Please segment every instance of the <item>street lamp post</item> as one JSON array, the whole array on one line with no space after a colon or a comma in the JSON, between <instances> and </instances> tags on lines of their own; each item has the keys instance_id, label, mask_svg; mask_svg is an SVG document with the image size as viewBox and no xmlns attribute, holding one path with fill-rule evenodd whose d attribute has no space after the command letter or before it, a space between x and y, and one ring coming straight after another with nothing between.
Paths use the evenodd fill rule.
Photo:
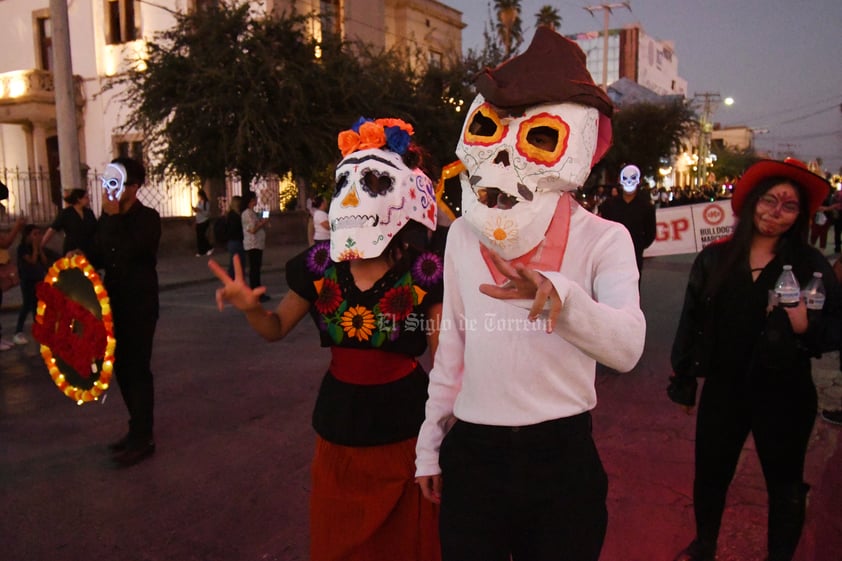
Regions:
<instances>
[{"instance_id":1,"label":"street lamp post","mask_svg":"<svg viewBox=\"0 0 842 561\"><path fill-rule=\"evenodd\" d=\"M701 98L703 100L702 115L699 121L700 128L699 137L697 175L697 187L701 187L707 180L708 168L708 163L710 159L711 135L713 128L711 118L714 103L722 102L726 105L732 105L735 101L730 97L722 98L719 92L704 92L702 93L694 93L694 100Z\"/></svg>"}]
</instances>

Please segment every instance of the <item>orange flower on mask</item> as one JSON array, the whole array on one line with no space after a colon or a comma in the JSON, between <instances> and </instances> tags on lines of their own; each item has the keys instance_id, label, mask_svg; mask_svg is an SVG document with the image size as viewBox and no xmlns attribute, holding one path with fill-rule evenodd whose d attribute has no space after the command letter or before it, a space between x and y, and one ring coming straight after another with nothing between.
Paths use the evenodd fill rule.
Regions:
<instances>
[{"instance_id":1,"label":"orange flower on mask","mask_svg":"<svg viewBox=\"0 0 842 561\"><path fill-rule=\"evenodd\" d=\"M406 132L411 136L415 133L412 125L400 119L390 118L381 118L374 121L381 125L385 128L390 127L397 127Z\"/></svg>"},{"instance_id":2,"label":"orange flower on mask","mask_svg":"<svg viewBox=\"0 0 842 561\"><path fill-rule=\"evenodd\" d=\"M347 156L360 148L360 136L352 130L346 130L339 133L338 138L338 146L343 157Z\"/></svg>"},{"instance_id":3,"label":"orange flower on mask","mask_svg":"<svg viewBox=\"0 0 842 561\"><path fill-rule=\"evenodd\" d=\"M365 122L360 127L359 133L360 139L360 144L359 149L364 150L374 148L380 148L386 144L386 137L383 126L373 122Z\"/></svg>"}]
</instances>

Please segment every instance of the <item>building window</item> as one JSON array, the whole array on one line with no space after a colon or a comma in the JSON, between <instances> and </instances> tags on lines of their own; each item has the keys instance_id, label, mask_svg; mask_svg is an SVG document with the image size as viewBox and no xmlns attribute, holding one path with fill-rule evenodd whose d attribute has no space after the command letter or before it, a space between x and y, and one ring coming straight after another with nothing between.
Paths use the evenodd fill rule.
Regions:
<instances>
[{"instance_id":1,"label":"building window","mask_svg":"<svg viewBox=\"0 0 842 561\"><path fill-rule=\"evenodd\" d=\"M442 67L443 61L443 53L432 50L429 53L429 61L431 66L436 67Z\"/></svg>"},{"instance_id":2,"label":"building window","mask_svg":"<svg viewBox=\"0 0 842 561\"><path fill-rule=\"evenodd\" d=\"M113 141L114 151L114 157L128 157L136 160L140 162L144 161L143 143L139 136L133 135L125 136L115 137Z\"/></svg>"},{"instance_id":3,"label":"building window","mask_svg":"<svg viewBox=\"0 0 842 561\"><path fill-rule=\"evenodd\" d=\"M36 28L38 53L39 69L49 71L53 70L53 53L52 36L51 21L49 17L36 17Z\"/></svg>"},{"instance_id":4,"label":"building window","mask_svg":"<svg viewBox=\"0 0 842 561\"><path fill-rule=\"evenodd\" d=\"M320 0L320 18L322 33L324 35L331 34L341 36L342 30L342 4L341 0Z\"/></svg>"},{"instance_id":5,"label":"building window","mask_svg":"<svg viewBox=\"0 0 842 561\"><path fill-rule=\"evenodd\" d=\"M136 40L139 36L139 26L137 20L139 13L136 4L136 0L106 0L105 10L106 32L106 42L111 45L124 43Z\"/></svg>"}]
</instances>

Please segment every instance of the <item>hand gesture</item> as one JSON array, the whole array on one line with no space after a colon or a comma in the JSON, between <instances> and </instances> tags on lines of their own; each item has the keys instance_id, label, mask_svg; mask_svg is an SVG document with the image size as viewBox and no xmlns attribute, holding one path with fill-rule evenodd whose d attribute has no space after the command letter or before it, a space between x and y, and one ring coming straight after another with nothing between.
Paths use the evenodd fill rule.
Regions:
<instances>
[{"instance_id":1,"label":"hand gesture","mask_svg":"<svg viewBox=\"0 0 842 561\"><path fill-rule=\"evenodd\" d=\"M503 286L488 284L480 285L479 290L485 295L502 300L513 299L534 299L527 318L531 321L535 321L549 299L550 304L546 332L551 333L561 312L562 306L561 300L555 288L550 281L536 271L521 264L511 265L495 253L491 251L491 258L498 270L508 278L509 282Z\"/></svg>"},{"instance_id":2,"label":"hand gesture","mask_svg":"<svg viewBox=\"0 0 842 561\"><path fill-rule=\"evenodd\" d=\"M208 266L218 279L223 283L222 287L217 289L215 296L217 305L220 312L224 307L226 301L238 309L245 312L262 308L258 299L266 290L265 286L252 289L244 282L243 269L238 255L233 256L234 278L229 277L226 271L215 260L209 260Z\"/></svg>"}]
</instances>

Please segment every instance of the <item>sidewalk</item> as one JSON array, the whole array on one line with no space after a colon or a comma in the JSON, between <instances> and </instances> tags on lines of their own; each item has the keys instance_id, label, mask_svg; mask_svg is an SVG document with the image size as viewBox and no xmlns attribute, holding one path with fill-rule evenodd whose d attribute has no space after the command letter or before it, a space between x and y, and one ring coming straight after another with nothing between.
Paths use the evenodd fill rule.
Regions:
<instances>
[{"instance_id":1,"label":"sidewalk","mask_svg":"<svg viewBox=\"0 0 842 561\"><path fill-rule=\"evenodd\" d=\"M189 253L183 254L176 254L166 251L159 255L158 264L158 270L160 290L163 291L188 285L209 282L218 282L207 265L209 259L214 259L226 268L229 261L229 254L223 249L215 247L214 254L210 257L197 257ZM262 273L282 271L287 261L298 253L306 248L306 244L268 244L264 252ZM2 313L16 313L21 304L21 296L20 289L16 287L3 294Z\"/></svg>"}]
</instances>

